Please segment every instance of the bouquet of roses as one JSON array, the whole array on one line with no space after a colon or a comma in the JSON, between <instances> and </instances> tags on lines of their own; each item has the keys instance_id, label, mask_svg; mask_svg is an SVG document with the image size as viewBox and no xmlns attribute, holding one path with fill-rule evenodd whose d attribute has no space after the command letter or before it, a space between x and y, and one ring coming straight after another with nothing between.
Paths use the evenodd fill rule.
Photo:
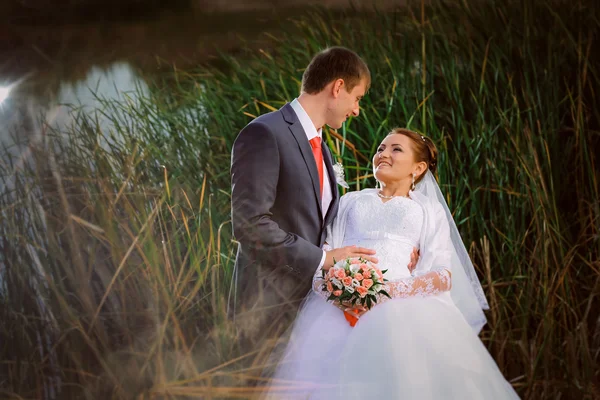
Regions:
<instances>
[{"instance_id":1,"label":"bouquet of roses","mask_svg":"<svg viewBox=\"0 0 600 400\"><path fill-rule=\"evenodd\" d=\"M346 306L344 314L351 326L354 326L358 320L356 312L360 307L370 309L377 303L377 295L383 295L391 298L389 294L384 290L387 279L384 279L383 275L387 270L382 271L363 259L349 258L345 260L337 262L327 272L322 269L322 277L324 281L322 289L328 296L327 300L337 302L341 305Z\"/></svg>"}]
</instances>

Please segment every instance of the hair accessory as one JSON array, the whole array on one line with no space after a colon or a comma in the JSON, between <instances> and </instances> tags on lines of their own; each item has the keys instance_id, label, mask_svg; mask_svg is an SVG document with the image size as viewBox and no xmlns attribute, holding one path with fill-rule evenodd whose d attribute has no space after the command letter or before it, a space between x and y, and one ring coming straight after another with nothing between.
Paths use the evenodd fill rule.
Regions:
<instances>
[{"instance_id":1,"label":"hair accessory","mask_svg":"<svg viewBox=\"0 0 600 400\"><path fill-rule=\"evenodd\" d=\"M422 140L425 141L426 140L424 136L421 135Z\"/></svg>"}]
</instances>

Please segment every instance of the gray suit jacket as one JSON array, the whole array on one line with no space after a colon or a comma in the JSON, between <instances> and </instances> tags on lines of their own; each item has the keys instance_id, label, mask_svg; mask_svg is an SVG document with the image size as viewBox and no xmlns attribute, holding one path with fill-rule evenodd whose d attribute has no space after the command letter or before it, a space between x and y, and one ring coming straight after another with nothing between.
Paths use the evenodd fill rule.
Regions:
<instances>
[{"instance_id":1,"label":"gray suit jacket","mask_svg":"<svg viewBox=\"0 0 600 400\"><path fill-rule=\"evenodd\" d=\"M337 214L339 195L332 165L332 157L326 145L322 145L324 159L331 186L333 198L324 221L319 190L319 177L314 157L306 135L292 107L289 103L279 110L257 117L241 131L233 146L231 171L232 187L232 219L234 235L240 244L236 260L236 300L236 310L260 307L273 307L285 297L304 296L310 289L311 279L322 257L321 247L325 241L326 227Z\"/></svg>"}]
</instances>

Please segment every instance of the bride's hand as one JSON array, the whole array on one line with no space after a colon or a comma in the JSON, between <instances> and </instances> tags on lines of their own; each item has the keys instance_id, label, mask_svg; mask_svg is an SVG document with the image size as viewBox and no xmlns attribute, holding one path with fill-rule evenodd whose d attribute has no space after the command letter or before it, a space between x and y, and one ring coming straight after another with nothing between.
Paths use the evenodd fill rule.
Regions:
<instances>
[{"instance_id":1,"label":"bride's hand","mask_svg":"<svg viewBox=\"0 0 600 400\"><path fill-rule=\"evenodd\" d=\"M350 257L354 258L358 258L360 257L374 264L377 264L378 260L375 256L375 251L370 249L361 247L353 246L345 246L347 247L337 248L326 252L326 258L322 269L326 271L333 266L335 262L346 259Z\"/></svg>"},{"instance_id":2,"label":"bride's hand","mask_svg":"<svg viewBox=\"0 0 600 400\"><path fill-rule=\"evenodd\" d=\"M418 262L420 254L419 249L418 249L415 247L414 247L412 252L410 261L407 267L408 267L409 272L413 272Z\"/></svg>"}]
</instances>

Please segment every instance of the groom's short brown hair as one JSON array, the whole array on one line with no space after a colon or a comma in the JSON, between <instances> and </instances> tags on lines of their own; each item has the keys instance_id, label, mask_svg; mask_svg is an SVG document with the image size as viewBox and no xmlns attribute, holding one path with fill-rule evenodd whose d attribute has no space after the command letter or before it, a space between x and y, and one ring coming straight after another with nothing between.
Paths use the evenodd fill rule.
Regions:
<instances>
[{"instance_id":1,"label":"groom's short brown hair","mask_svg":"<svg viewBox=\"0 0 600 400\"><path fill-rule=\"evenodd\" d=\"M327 84L337 79L343 79L345 84L346 91L350 92L352 89L364 79L368 88L371 82L370 72L366 64L355 52L343 47L330 47L315 55L303 74L301 91L310 94L315 94L323 90Z\"/></svg>"}]
</instances>

